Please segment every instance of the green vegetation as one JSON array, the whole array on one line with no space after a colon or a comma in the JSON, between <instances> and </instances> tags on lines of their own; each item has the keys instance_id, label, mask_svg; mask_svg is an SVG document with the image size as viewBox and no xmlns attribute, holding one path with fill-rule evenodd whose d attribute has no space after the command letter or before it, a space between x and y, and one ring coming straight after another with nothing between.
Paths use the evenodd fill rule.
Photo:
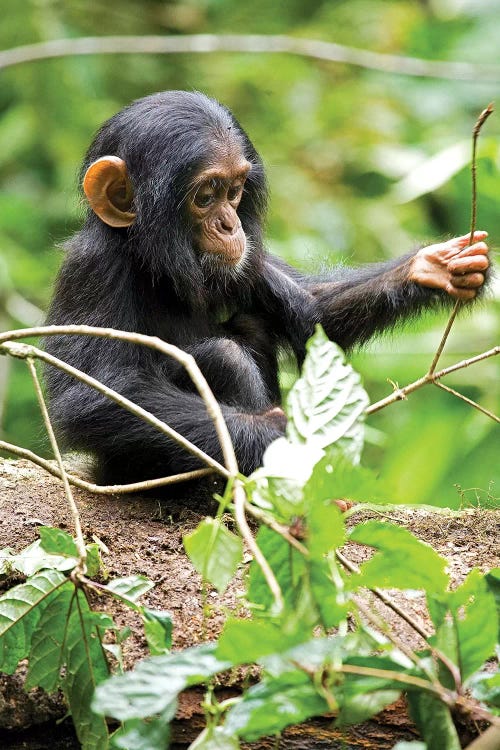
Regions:
<instances>
[{"instance_id":1,"label":"green vegetation","mask_svg":"<svg viewBox=\"0 0 500 750\"><path fill-rule=\"evenodd\" d=\"M213 54L137 55L96 55L27 62L4 69L0 94L0 325L3 330L40 321L60 259L59 245L78 227L81 213L77 193L77 167L95 129L131 99L165 88L198 88L226 103L247 129L268 166L272 199L268 227L269 246L289 261L310 270L335 261L362 262L399 254L422 241L467 232L470 211L469 140L475 116L497 94L497 82L412 77L284 54L217 53ZM381 53L483 64L498 60L497 28L500 15L496 2L383 0L323 0L283 3L193 0L105 3L3 0L0 45L3 49L50 39L113 34L257 33L290 35L336 42ZM457 506L460 502L495 504L499 498L498 425L438 389L427 389L371 418L364 461L393 483L399 501ZM425 373L445 322L432 318L378 342L353 358L373 402L390 391L388 378L402 385ZM4 439L47 453L32 388L23 364L0 358L0 399ZM481 138L479 150L479 227L488 229L493 247L498 233L498 118L493 117ZM443 361L445 365L498 344L498 301L491 300L470 316L465 315L453 331ZM496 413L499 406L498 363L492 359L455 375L446 381Z\"/></svg>"},{"instance_id":2,"label":"green vegetation","mask_svg":"<svg viewBox=\"0 0 500 750\"><path fill-rule=\"evenodd\" d=\"M451 591L446 560L404 528L382 520L365 521L347 530L342 513L331 499L356 486L363 497L385 494L369 471L358 466L363 440L363 410L368 399L355 371L343 362L343 354L319 329L310 342L303 377L297 381L288 398L289 433L271 445L262 468L248 479L242 478L247 496L247 511L263 521L256 540L268 564L267 570L253 558L246 581L247 618L228 617L218 641L170 653L172 624L167 613L148 610L136 601L152 584L141 576L115 580L105 585L91 581L98 568L96 544L87 547L87 574L82 573L86 558L69 535L59 529L41 528L41 539L19 555L3 549L3 572L16 570L29 577L0 596L0 670L12 674L21 659L29 658L27 686L64 691L83 750L107 750L110 741L104 715L122 723L111 739L111 748L157 750L168 746L169 725L176 712L178 695L190 686L208 685L205 703L207 727L191 745L192 750L237 750L240 742L278 734L286 727L317 715L332 714L338 726L358 725L407 692L410 710L428 750L458 750L461 746L451 711L490 721L499 712L499 673L484 667L498 646L499 571L472 570L460 586ZM215 518L206 519L183 541L189 557L203 578L222 592L244 559L241 538L224 526L224 515L236 509L237 490L233 498L228 490ZM406 621L425 639L426 647L418 653L403 643L364 602L367 588L380 596L380 589L424 590L434 631L432 636L408 616ZM151 655L131 671L108 678L107 649L121 664L120 647L127 633L117 629L110 616L93 611L86 594L97 587L101 594L116 598L141 615ZM242 695L218 703L212 681L217 674L255 662L261 666L260 680L243 690ZM339 551L348 540L375 549L375 554L356 570ZM106 630L115 632L115 642L102 641Z\"/></svg>"}]
</instances>

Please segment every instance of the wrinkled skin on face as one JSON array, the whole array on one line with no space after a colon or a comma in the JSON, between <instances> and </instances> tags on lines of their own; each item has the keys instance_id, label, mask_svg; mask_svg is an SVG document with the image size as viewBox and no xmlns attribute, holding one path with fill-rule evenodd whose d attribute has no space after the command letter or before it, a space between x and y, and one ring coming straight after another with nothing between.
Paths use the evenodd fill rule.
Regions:
<instances>
[{"instance_id":1,"label":"wrinkled skin on face","mask_svg":"<svg viewBox=\"0 0 500 750\"><path fill-rule=\"evenodd\" d=\"M247 242L237 211L243 193L245 181L251 165L241 157L237 161L229 159L223 160L200 173L197 178L190 193L189 210L193 226L195 248L201 253L214 254L222 262L230 266L235 266L244 258Z\"/></svg>"}]
</instances>

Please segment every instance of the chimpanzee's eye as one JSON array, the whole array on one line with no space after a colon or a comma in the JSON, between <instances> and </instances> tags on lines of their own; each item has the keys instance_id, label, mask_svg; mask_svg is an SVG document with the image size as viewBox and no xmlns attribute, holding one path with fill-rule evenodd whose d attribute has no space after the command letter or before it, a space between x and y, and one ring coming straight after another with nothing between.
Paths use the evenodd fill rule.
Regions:
<instances>
[{"instance_id":1,"label":"chimpanzee's eye","mask_svg":"<svg viewBox=\"0 0 500 750\"><path fill-rule=\"evenodd\" d=\"M230 201L236 200L240 195L243 187L241 184L236 184L238 185L233 185L229 187L227 194L227 199Z\"/></svg>"},{"instance_id":2,"label":"chimpanzee's eye","mask_svg":"<svg viewBox=\"0 0 500 750\"><path fill-rule=\"evenodd\" d=\"M214 198L214 191L208 186L202 187L198 190L193 199L194 204L198 207L202 208L207 207L213 202Z\"/></svg>"}]
</instances>

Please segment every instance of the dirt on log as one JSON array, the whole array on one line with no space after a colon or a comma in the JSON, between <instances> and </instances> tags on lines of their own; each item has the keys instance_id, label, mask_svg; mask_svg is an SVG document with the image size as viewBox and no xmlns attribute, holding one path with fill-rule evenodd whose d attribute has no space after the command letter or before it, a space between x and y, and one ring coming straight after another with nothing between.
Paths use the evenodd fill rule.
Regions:
<instances>
[{"instance_id":1,"label":"dirt on log","mask_svg":"<svg viewBox=\"0 0 500 750\"><path fill-rule=\"evenodd\" d=\"M204 602L201 580L184 553L181 538L215 508L210 495L221 488L208 480L202 485L185 487L173 498L159 500L153 497L93 495L78 489L74 491L87 541L100 540L108 551L102 555L108 577L143 574L155 582L155 586L141 601L151 607L170 611L174 621L174 649L181 649L217 637L229 611L236 614L242 610L243 568L222 596L209 588ZM19 551L38 537L37 529L41 524L72 531L72 519L60 481L27 461L12 461L0 458L0 549L8 547ZM474 566L486 570L500 565L498 548L499 514L488 510L469 510L458 514L397 507L390 511L390 520L404 525L446 557L455 583L460 583ZM67 711L60 695L48 696L40 690L23 691L23 681L26 665L22 665L14 676L0 675L0 747L4 750L57 750L79 748L69 720L59 723ZM331 717L319 718L286 730L279 744L280 750L318 750L392 748L397 741L418 739L418 733L407 714L404 701L400 700L370 721L348 729L335 729ZM183 693L173 731L173 748L186 748L203 727L202 692L197 689ZM111 613L120 627L129 626L133 634L124 644L126 668L148 654L140 623L133 611L122 609L115 600L102 597L94 602L97 609ZM423 644L412 630L386 608L382 613L397 635L414 648L420 648ZM420 623L427 625L424 598L416 596L407 601L399 591L392 594ZM218 687L221 697L238 694L243 676L233 675L230 681ZM367 555L366 549L352 545L345 552L352 561L359 562ZM275 737L247 746L254 748L276 748ZM0 591L4 591L22 579L4 578L0 581ZM461 740L466 744L473 735L464 727Z\"/></svg>"}]
</instances>

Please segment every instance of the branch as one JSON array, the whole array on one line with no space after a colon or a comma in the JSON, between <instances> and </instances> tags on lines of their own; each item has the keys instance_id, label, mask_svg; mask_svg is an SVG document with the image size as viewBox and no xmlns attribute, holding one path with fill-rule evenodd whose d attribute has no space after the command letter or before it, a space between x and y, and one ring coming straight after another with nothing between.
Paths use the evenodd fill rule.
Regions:
<instances>
[{"instance_id":1,"label":"branch","mask_svg":"<svg viewBox=\"0 0 500 750\"><path fill-rule=\"evenodd\" d=\"M12 355L23 359L30 355L52 365L92 387L170 437L190 452L224 476L236 475L238 471L236 459L229 434L219 406L193 357L174 346L167 344L158 338L112 329L73 325L63 326L34 327L0 334L0 354L3 350ZM227 469L166 424L144 409L88 375L45 352L32 346L15 344L12 340L35 336L61 335L87 335L127 341L155 349L176 359L185 367L204 402L210 417L214 422L221 445Z\"/></svg>"},{"instance_id":2,"label":"branch","mask_svg":"<svg viewBox=\"0 0 500 750\"><path fill-rule=\"evenodd\" d=\"M473 129L472 142L471 175L472 184L471 195L471 217L469 245L472 245L476 226L477 208L477 181L476 177L477 169L477 141L482 127L493 111L493 104L491 103L480 114ZM440 342L429 369L429 374L433 374L441 355L458 312L462 305L462 301L457 299Z\"/></svg>"},{"instance_id":3,"label":"branch","mask_svg":"<svg viewBox=\"0 0 500 750\"><path fill-rule=\"evenodd\" d=\"M33 359L28 356L25 361L30 372L46 429L59 469L65 492L72 514L76 537L76 546L78 550L79 560L74 572L75 576L78 578L86 573L86 563L87 553L81 523L79 511L74 499L68 480L57 441L53 429L43 395Z\"/></svg>"},{"instance_id":4,"label":"branch","mask_svg":"<svg viewBox=\"0 0 500 750\"><path fill-rule=\"evenodd\" d=\"M178 36L108 36L53 40L14 48L0 52L0 69L44 59L83 55L118 54L166 54L230 52L267 54L284 53L400 75L470 81L500 82L500 66L457 62L431 61L419 58L384 54L319 40L298 38L282 35L195 35Z\"/></svg>"},{"instance_id":5,"label":"branch","mask_svg":"<svg viewBox=\"0 0 500 750\"><path fill-rule=\"evenodd\" d=\"M44 319L45 313L39 308L16 292L10 292L7 296L4 302L6 312L14 319L25 325L35 325Z\"/></svg>"},{"instance_id":6,"label":"branch","mask_svg":"<svg viewBox=\"0 0 500 750\"><path fill-rule=\"evenodd\" d=\"M462 394L454 389L447 386L442 383L435 381L434 385L446 391L467 403L495 421L500 423L500 417L497 416L492 412L471 399Z\"/></svg>"},{"instance_id":7,"label":"branch","mask_svg":"<svg viewBox=\"0 0 500 750\"><path fill-rule=\"evenodd\" d=\"M392 394L367 407L364 413L368 415L376 412L397 401L406 399L407 395L430 383L436 384L438 380L447 375L458 370L463 369L483 360L500 354L500 346L497 346L492 349L475 356L459 362L453 365L433 373L429 372L425 375L417 380L401 388L397 388ZM481 410L489 416L498 421L498 417L488 412L481 407Z\"/></svg>"},{"instance_id":8,"label":"branch","mask_svg":"<svg viewBox=\"0 0 500 750\"><path fill-rule=\"evenodd\" d=\"M235 519L239 530L243 538L246 542L256 561L259 565L269 587L273 595L276 610L273 614L278 614L283 610L284 602L280 586L266 558L258 546L250 529L246 520L245 509L247 502L246 494L241 480L236 479L233 492L235 512Z\"/></svg>"},{"instance_id":9,"label":"branch","mask_svg":"<svg viewBox=\"0 0 500 750\"><path fill-rule=\"evenodd\" d=\"M500 726L497 724L492 724L485 732L480 735L471 743L464 750L498 750L500 747Z\"/></svg>"},{"instance_id":10,"label":"branch","mask_svg":"<svg viewBox=\"0 0 500 750\"><path fill-rule=\"evenodd\" d=\"M95 494L112 495L132 493L199 478L213 473L212 469L201 469L151 480L121 485L99 485L88 482L66 471L66 475L70 484ZM55 477L62 478L60 471L54 463L25 448L0 440L0 451L11 453L31 462L39 466Z\"/></svg>"},{"instance_id":11,"label":"branch","mask_svg":"<svg viewBox=\"0 0 500 750\"><path fill-rule=\"evenodd\" d=\"M234 489L235 517L239 530L260 567L274 598L278 612L284 605L280 587L267 561L257 544L248 526L245 515L246 496L242 483L237 479L238 467L231 439L219 405L192 356L172 345L165 343L160 338L111 329L71 325L39 327L6 332L0 335L0 351L22 359L34 357L54 366L92 387L118 404L166 434L225 477L236 479ZM105 338L123 340L156 349L182 363L190 376L205 404L210 417L214 422L223 452L226 468L210 457L181 435L153 415L90 376L33 346L24 344L17 344L12 340L43 335L89 335ZM62 463L59 468L63 479L65 475Z\"/></svg>"}]
</instances>

